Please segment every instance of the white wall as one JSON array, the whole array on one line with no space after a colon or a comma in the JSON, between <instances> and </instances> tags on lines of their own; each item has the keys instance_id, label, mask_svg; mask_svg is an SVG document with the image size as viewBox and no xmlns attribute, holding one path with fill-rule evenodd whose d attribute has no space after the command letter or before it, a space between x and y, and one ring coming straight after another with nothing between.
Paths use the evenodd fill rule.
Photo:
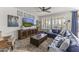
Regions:
<instances>
[{"instance_id":1,"label":"white wall","mask_svg":"<svg viewBox=\"0 0 79 59\"><path fill-rule=\"evenodd\" d=\"M15 33L17 33L16 31L19 29L19 27L9 27L7 25L8 22L7 22L7 17L9 15L17 16L17 9L16 8L12 8L12 7L2 7L0 8L0 29L2 31L2 36L7 36L7 35L14 35ZM17 37L14 37L17 38ZM17 36L15 35L15 36Z\"/></svg>"},{"instance_id":2,"label":"white wall","mask_svg":"<svg viewBox=\"0 0 79 59\"><path fill-rule=\"evenodd\" d=\"M0 31L2 31L1 35L2 33L2 36L6 36L11 35L16 38L15 39L19 38L18 37L18 33L17 30L19 30L22 23L22 17L24 16L19 17L18 24L19 22L19 27L8 27L7 24L8 23L7 20L7 16L10 15L17 16L17 10L19 9L12 7L0 7ZM21 9L21 11L22 11L22 10ZM24 12L24 11L23 10L23 12Z\"/></svg>"}]
</instances>

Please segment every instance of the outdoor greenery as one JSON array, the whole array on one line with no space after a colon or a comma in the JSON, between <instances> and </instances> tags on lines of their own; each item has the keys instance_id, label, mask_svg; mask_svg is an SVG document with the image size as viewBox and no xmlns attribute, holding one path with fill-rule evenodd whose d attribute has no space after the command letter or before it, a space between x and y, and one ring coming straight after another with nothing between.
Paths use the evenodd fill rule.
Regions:
<instances>
[{"instance_id":1,"label":"outdoor greenery","mask_svg":"<svg viewBox=\"0 0 79 59\"><path fill-rule=\"evenodd\" d=\"M30 27L34 25L32 23L24 22L23 23L24 28L25 27Z\"/></svg>"}]
</instances>

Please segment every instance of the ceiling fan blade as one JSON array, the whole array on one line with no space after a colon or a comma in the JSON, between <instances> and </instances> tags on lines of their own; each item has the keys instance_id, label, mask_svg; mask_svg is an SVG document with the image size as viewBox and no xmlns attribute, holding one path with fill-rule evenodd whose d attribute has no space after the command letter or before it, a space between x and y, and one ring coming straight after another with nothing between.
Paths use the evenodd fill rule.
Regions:
<instances>
[{"instance_id":1,"label":"ceiling fan blade","mask_svg":"<svg viewBox=\"0 0 79 59\"><path fill-rule=\"evenodd\" d=\"M50 7L49 7L44 10L48 10L52 8Z\"/></svg>"}]
</instances>

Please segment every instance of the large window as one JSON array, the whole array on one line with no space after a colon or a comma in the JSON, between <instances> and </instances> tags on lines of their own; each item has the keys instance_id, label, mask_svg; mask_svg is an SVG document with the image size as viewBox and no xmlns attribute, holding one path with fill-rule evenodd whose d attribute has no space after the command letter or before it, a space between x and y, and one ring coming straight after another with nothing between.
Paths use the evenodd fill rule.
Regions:
<instances>
[{"instance_id":1,"label":"large window","mask_svg":"<svg viewBox=\"0 0 79 59\"><path fill-rule=\"evenodd\" d=\"M66 19L64 18L60 18L62 17L58 18L57 17L55 18L52 17L46 18L45 17L41 19L42 21L41 27L42 29L46 29L59 28L63 28L65 24Z\"/></svg>"},{"instance_id":2,"label":"large window","mask_svg":"<svg viewBox=\"0 0 79 59\"><path fill-rule=\"evenodd\" d=\"M63 28L65 24L66 19L65 18L57 17L59 18L55 17L57 18L52 18L52 26L51 24L52 28Z\"/></svg>"},{"instance_id":3,"label":"large window","mask_svg":"<svg viewBox=\"0 0 79 59\"><path fill-rule=\"evenodd\" d=\"M41 28L44 29L50 29L51 27L51 19L49 18L44 18L43 17L42 22L41 26L42 24Z\"/></svg>"}]
</instances>

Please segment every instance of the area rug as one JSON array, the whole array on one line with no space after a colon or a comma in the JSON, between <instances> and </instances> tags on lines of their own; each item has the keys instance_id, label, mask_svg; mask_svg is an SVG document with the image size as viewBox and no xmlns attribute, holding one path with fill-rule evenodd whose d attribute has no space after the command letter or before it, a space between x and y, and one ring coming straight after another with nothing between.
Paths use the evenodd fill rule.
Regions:
<instances>
[{"instance_id":1,"label":"area rug","mask_svg":"<svg viewBox=\"0 0 79 59\"><path fill-rule=\"evenodd\" d=\"M15 46L15 50L14 48L13 52L47 52L48 50L48 45L52 43L53 39L51 38L47 38L47 40L45 40L42 44L41 43L39 47L37 47L32 44L30 44L30 38L25 38L27 39L17 40L16 39Z\"/></svg>"}]
</instances>

